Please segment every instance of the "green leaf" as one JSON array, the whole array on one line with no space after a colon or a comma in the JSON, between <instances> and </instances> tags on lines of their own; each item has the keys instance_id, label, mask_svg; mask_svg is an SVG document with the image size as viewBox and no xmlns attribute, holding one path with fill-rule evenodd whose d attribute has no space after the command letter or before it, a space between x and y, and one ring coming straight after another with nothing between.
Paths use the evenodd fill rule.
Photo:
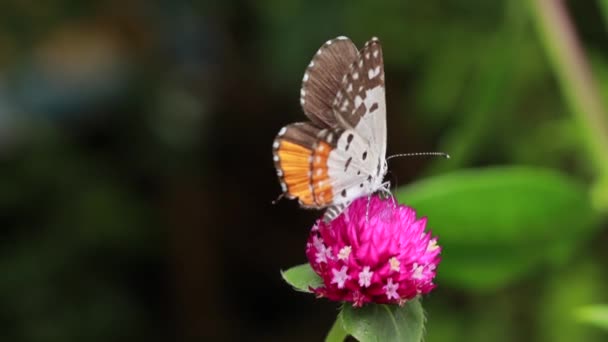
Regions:
<instances>
[{"instance_id":1,"label":"green leaf","mask_svg":"<svg viewBox=\"0 0 608 342\"><path fill-rule=\"evenodd\" d=\"M605 269L604 265L595 258L590 250L577 254L577 258L564 267L556 271L548 272L542 276L543 281L537 289L537 294L534 300L537 306L535 313L536 324L538 328L535 340L557 342L584 341L607 341L602 331L594 327L580 323L574 315L578 309L603 297L606 292L605 283L597 280L602 279Z\"/></svg>"},{"instance_id":2,"label":"green leaf","mask_svg":"<svg viewBox=\"0 0 608 342\"><path fill-rule=\"evenodd\" d=\"M296 266L289 269L287 271L281 272L283 279L297 290L304 292L311 292L310 287L316 288L323 285L323 281L314 271L309 264L301 264L303 265Z\"/></svg>"},{"instance_id":3,"label":"green leaf","mask_svg":"<svg viewBox=\"0 0 608 342\"><path fill-rule=\"evenodd\" d=\"M608 305L590 305L582 307L575 312L575 315L579 321L586 323L608 330Z\"/></svg>"},{"instance_id":4,"label":"green leaf","mask_svg":"<svg viewBox=\"0 0 608 342\"><path fill-rule=\"evenodd\" d=\"M360 308L355 308L347 304L343 306L340 316L344 329L351 335L361 342L374 341L409 341L414 342L421 341L423 336L425 316L422 307L418 298L408 301L404 306L391 305L369 304Z\"/></svg>"},{"instance_id":5,"label":"green leaf","mask_svg":"<svg viewBox=\"0 0 608 342\"><path fill-rule=\"evenodd\" d=\"M477 290L495 290L516 280L542 265L561 265L571 257L572 253L589 235L596 227L596 214L592 208L586 188L561 173L551 170L528 167L497 167L493 168L464 170L427 179L396 191L399 201L415 208L419 216L428 216L428 227L439 236L439 244L443 247L441 264L438 273L438 283L444 282L461 288Z\"/></svg>"}]
</instances>

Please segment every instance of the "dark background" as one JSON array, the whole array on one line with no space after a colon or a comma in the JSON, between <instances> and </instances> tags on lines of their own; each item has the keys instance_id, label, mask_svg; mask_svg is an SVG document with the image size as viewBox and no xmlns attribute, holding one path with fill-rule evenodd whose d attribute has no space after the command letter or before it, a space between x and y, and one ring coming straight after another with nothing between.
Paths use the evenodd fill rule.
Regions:
<instances>
[{"instance_id":1,"label":"dark background","mask_svg":"<svg viewBox=\"0 0 608 342\"><path fill-rule=\"evenodd\" d=\"M281 126L306 119L299 106L299 89L304 69L319 46L332 37L347 35L359 46L374 35L382 41L386 67L388 115L388 153L442 150L453 155L451 161L413 158L391 161L390 178L396 186L469 167L516 164L548 167L577 178L582 184L592 184L593 172L580 139L588 133L577 126L543 44L530 1L275 1L5 1L0 6L0 275L0 337L4 341L170 341L181 340L321 341L334 321L339 305L294 291L281 280L280 270L305 262L304 249L309 228L321 212L301 210L293 200L270 204L280 192L272 161L271 144ZM438 289L425 299L428 341L600 341L608 337L602 330L577 322L569 313L579 306L606 301L606 230L604 224L583 242L571 260L552 272L541 266L485 293L442 282L439 268ZM608 89L608 32L600 1L568 1L567 8L601 89Z\"/></svg>"}]
</instances>

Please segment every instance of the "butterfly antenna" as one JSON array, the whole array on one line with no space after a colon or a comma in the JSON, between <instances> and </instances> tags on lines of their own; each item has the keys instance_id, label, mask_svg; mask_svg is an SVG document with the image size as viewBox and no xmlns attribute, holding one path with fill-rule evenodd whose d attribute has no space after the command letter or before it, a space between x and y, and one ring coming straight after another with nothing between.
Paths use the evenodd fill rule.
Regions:
<instances>
[{"instance_id":1,"label":"butterfly antenna","mask_svg":"<svg viewBox=\"0 0 608 342\"><path fill-rule=\"evenodd\" d=\"M450 159L450 155L446 153L442 152L417 152L413 153L407 153L395 154L390 156L386 158L386 162L387 161L393 158L402 157L406 157L427 156L439 156L443 157L447 159Z\"/></svg>"}]
</instances>

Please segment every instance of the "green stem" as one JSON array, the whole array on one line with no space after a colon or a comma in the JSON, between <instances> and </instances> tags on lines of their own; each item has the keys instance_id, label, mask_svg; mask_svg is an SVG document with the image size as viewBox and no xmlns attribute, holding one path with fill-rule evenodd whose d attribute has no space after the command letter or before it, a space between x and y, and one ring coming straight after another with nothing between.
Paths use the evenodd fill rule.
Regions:
<instances>
[{"instance_id":1,"label":"green stem","mask_svg":"<svg viewBox=\"0 0 608 342\"><path fill-rule=\"evenodd\" d=\"M346 338L348 334L344 329L342 325L341 318L342 317L338 316L327 336L325 340L325 342L343 342L345 338Z\"/></svg>"},{"instance_id":2,"label":"green stem","mask_svg":"<svg viewBox=\"0 0 608 342\"><path fill-rule=\"evenodd\" d=\"M605 191L594 191L606 188L608 177L608 126L606 113L600 98L598 88L594 79L589 65L562 0L530 0L532 12L545 49L547 53L568 106L582 129L586 149L595 171L597 184L593 192L605 194L595 200L600 200L598 209L608 211L608 197Z\"/></svg>"},{"instance_id":3,"label":"green stem","mask_svg":"<svg viewBox=\"0 0 608 342\"><path fill-rule=\"evenodd\" d=\"M608 0L598 0L600 9L602 13L604 21L604 23L607 27L608 30Z\"/></svg>"}]
</instances>

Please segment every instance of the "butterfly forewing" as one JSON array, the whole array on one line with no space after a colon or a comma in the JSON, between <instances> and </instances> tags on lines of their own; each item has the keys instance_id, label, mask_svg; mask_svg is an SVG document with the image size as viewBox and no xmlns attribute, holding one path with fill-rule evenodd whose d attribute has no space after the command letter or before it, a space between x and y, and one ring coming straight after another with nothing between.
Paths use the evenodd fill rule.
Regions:
<instances>
[{"instance_id":1,"label":"butterfly forewing","mask_svg":"<svg viewBox=\"0 0 608 342\"><path fill-rule=\"evenodd\" d=\"M384 73L381 47L379 41L374 38L367 42L343 79L342 86L339 90L334 101L334 113L345 129L338 139L336 147L329 156L328 166L332 187L337 195L334 199L335 204L349 202L356 198L372 193L380 187L386 171L385 163L386 141L386 109L384 91Z\"/></svg>"},{"instance_id":2,"label":"butterfly forewing","mask_svg":"<svg viewBox=\"0 0 608 342\"><path fill-rule=\"evenodd\" d=\"M304 74L300 96L300 102L304 112L312 122L318 125L328 127L335 127L337 124L332 105L335 97L339 89L342 85L343 77L349 70L352 64L358 57L358 52L356 47L348 37L339 37L328 41L319 49L312 59Z\"/></svg>"},{"instance_id":3,"label":"butterfly forewing","mask_svg":"<svg viewBox=\"0 0 608 342\"><path fill-rule=\"evenodd\" d=\"M377 38L371 38L360 52L357 59L351 66L348 73L343 76L342 85L338 91L333 103L334 111L338 121L342 122L345 126L354 128L363 138L369 140L369 144L376 149L383 160L386 152L386 117L385 84L382 48Z\"/></svg>"}]
</instances>

